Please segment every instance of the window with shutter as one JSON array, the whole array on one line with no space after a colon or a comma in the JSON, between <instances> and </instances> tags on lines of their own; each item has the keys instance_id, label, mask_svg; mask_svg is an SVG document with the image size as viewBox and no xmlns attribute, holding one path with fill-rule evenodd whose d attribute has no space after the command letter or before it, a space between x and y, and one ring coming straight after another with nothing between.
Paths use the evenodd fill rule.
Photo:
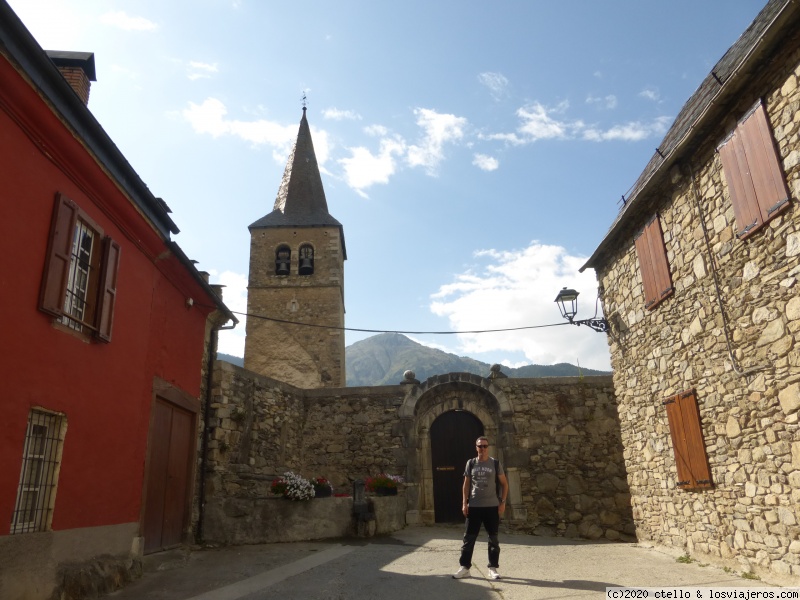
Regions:
<instances>
[{"instance_id":1,"label":"window with shutter","mask_svg":"<svg viewBox=\"0 0 800 600\"><path fill-rule=\"evenodd\" d=\"M648 310L652 310L663 300L672 294L674 290L672 284L662 232L657 213L648 222L643 229L635 238L635 245L639 262L645 297L645 306Z\"/></svg>"},{"instance_id":2,"label":"window with shutter","mask_svg":"<svg viewBox=\"0 0 800 600\"><path fill-rule=\"evenodd\" d=\"M678 476L677 486L682 489L703 489L712 487L712 483L705 445L702 433L700 418L695 391L691 390L670 397L662 403L666 409Z\"/></svg>"},{"instance_id":3,"label":"window with shutter","mask_svg":"<svg viewBox=\"0 0 800 600\"><path fill-rule=\"evenodd\" d=\"M39 309L55 317L57 321L76 331L92 335L102 341L108 342L111 338L120 254L120 245L109 237L104 237L102 229L71 200L62 194L57 194L51 227L47 256L41 290Z\"/></svg>"},{"instance_id":4,"label":"window with shutter","mask_svg":"<svg viewBox=\"0 0 800 600\"><path fill-rule=\"evenodd\" d=\"M718 148L729 193L734 210L737 226L737 237L743 239L750 235L789 206L789 192L781 167L764 106L760 101L739 123L734 131Z\"/></svg>"}]
</instances>

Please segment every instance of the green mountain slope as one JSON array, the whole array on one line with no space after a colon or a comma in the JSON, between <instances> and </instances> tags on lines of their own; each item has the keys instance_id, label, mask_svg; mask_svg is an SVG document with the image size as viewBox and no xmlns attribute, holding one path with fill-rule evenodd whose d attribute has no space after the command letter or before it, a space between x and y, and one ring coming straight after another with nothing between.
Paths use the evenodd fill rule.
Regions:
<instances>
[{"instance_id":1,"label":"green mountain slope","mask_svg":"<svg viewBox=\"0 0 800 600\"><path fill-rule=\"evenodd\" d=\"M490 365L467 357L462 357L422 345L401 334L386 333L373 336L355 343L345 349L348 387L385 385L394 385L403 381L403 373L409 369L414 371L418 380L425 381L428 377L455 372L469 372L486 378L490 373ZM510 377L525 378L547 377L607 375L611 372L580 368L565 362L552 365L528 365L517 368L503 367L502 372ZM243 359L227 354L218 353L217 358L243 367Z\"/></svg>"},{"instance_id":2,"label":"green mountain slope","mask_svg":"<svg viewBox=\"0 0 800 600\"><path fill-rule=\"evenodd\" d=\"M418 380L423 381L431 376L453 372L470 372L487 378L490 372L490 365L467 357L461 357L419 344L400 334L385 333L373 336L355 343L346 348L347 386L391 385L400 383L406 370L414 371ZM611 372L584 369L565 363L561 363L554 365L529 365L518 368L503 367L503 373L510 377L544 377L590 375L607 375Z\"/></svg>"}]
</instances>

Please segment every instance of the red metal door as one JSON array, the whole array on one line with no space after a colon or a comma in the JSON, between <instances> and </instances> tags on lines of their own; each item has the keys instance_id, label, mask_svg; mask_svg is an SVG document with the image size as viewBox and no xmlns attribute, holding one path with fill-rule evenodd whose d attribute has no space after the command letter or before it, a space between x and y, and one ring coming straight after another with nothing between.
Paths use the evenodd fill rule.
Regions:
<instances>
[{"instance_id":1,"label":"red metal door","mask_svg":"<svg viewBox=\"0 0 800 600\"><path fill-rule=\"evenodd\" d=\"M193 440L195 415L161 399L156 397L150 440L150 450L145 509L143 524L144 552L151 553L181 544L189 508L189 489L193 450Z\"/></svg>"},{"instance_id":2,"label":"red metal door","mask_svg":"<svg viewBox=\"0 0 800 600\"><path fill-rule=\"evenodd\" d=\"M463 522L464 518L461 511L463 475L465 465L468 460L476 455L475 440L484 433L483 425L479 419L467 411L457 410L444 413L433 422L430 429L433 476L435 522L442 523Z\"/></svg>"}]
</instances>

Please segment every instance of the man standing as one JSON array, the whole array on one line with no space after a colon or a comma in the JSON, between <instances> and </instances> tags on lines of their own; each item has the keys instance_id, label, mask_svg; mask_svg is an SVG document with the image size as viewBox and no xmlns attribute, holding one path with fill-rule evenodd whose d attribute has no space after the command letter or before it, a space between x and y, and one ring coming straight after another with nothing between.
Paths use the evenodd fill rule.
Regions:
<instances>
[{"instance_id":1,"label":"man standing","mask_svg":"<svg viewBox=\"0 0 800 600\"><path fill-rule=\"evenodd\" d=\"M472 556L476 540L483 523L488 535L489 579L499 579L499 557L500 551L498 535L500 517L504 514L508 489L508 482L501 465L496 459L489 457L488 449L489 443L487 437L479 437L476 442L477 458L470 459L466 464L462 489L462 511L466 518L466 528L459 562L461 567L452 577L458 579L469 577L472 564Z\"/></svg>"}]
</instances>

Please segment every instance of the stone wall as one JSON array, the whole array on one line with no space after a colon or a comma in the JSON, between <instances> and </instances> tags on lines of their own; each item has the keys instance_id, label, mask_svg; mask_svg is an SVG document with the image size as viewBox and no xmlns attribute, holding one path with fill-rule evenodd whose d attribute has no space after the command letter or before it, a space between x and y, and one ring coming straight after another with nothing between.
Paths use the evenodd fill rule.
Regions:
<instances>
[{"instance_id":1,"label":"stone wall","mask_svg":"<svg viewBox=\"0 0 800 600\"><path fill-rule=\"evenodd\" d=\"M207 511L205 532L248 529L236 521L260 513L271 497L269 483L288 468L310 478L324 476L332 482L336 492L351 492L353 481L383 472L405 477L404 492L393 501L405 504L406 522L432 521L433 503L428 426L442 413L451 410L470 410L483 422L508 472L511 489L507 524L514 529L545 535L583 536L589 538L632 539L634 530L623 467L622 450L611 378L486 379L470 374L453 374L431 378L423 384L356 388L300 390L224 362L216 362L209 427L210 439L206 496ZM383 518L377 525L378 532L396 527Z\"/></svg>"},{"instance_id":2,"label":"stone wall","mask_svg":"<svg viewBox=\"0 0 800 600\"><path fill-rule=\"evenodd\" d=\"M588 378L503 379L495 382L515 408L512 420L513 432L506 441L505 464L519 473L521 503L526 513L522 528L540 535L617 539L630 539L634 533L616 404L610 377L592 377Z\"/></svg>"},{"instance_id":3,"label":"stone wall","mask_svg":"<svg viewBox=\"0 0 800 600\"><path fill-rule=\"evenodd\" d=\"M689 553L725 563L741 570L800 577L800 514L800 430L798 426L800 367L800 303L797 280L800 269L800 214L796 204L800 195L800 55L798 34L781 44L779 53L753 72L759 73L728 107L724 115L698 144L686 150L686 159L675 166L647 199L651 212L631 221L628 231L618 237L617 246L596 266L605 311L615 330L610 344L623 441L638 538L686 549ZM792 207L746 240L737 240L734 214L716 146L759 98L763 97L792 198ZM676 465L663 401L672 394L695 389L714 487L708 491L688 491L676 488ZM634 233L655 212L659 214L675 292L652 311L645 311L640 271L633 240Z\"/></svg>"}]
</instances>

